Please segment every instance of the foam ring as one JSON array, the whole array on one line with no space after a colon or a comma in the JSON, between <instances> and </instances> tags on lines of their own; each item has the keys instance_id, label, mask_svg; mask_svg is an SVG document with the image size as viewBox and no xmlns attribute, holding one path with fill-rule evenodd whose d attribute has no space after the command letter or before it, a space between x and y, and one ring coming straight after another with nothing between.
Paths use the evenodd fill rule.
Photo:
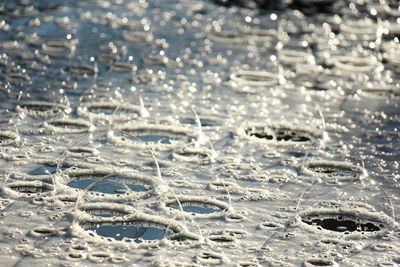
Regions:
<instances>
[{"instance_id":1,"label":"foam ring","mask_svg":"<svg viewBox=\"0 0 400 267\"><path fill-rule=\"evenodd\" d=\"M221 235L225 236L229 236L233 237L237 239L242 239L250 236L251 235L247 232L243 230L239 229L226 229L222 230L214 230L208 231L209 236L210 235L214 235L218 236Z\"/></svg>"},{"instance_id":2,"label":"foam ring","mask_svg":"<svg viewBox=\"0 0 400 267\"><path fill-rule=\"evenodd\" d=\"M347 20L346 23L341 23L340 25L340 29L344 35L354 35L359 38L361 37L365 40L370 41L375 41L377 37L376 35L377 33L377 29L378 25L369 20Z\"/></svg>"},{"instance_id":3,"label":"foam ring","mask_svg":"<svg viewBox=\"0 0 400 267\"><path fill-rule=\"evenodd\" d=\"M249 39L249 41L266 43L270 43L271 42L277 38L277 31L273 29L266 29L257 28L253 28L249 29L246 29L241 33L246 35Z\"/></svg>"},{"instance_id":4,"label":"foam ring","mask_svg":"<svg viewBox=\"0 0 400 267\"><path fill-rule=\"evenodd\" d=\"M358 93L362 96L372 98L391 99L400 99L400 88L387 88L384 87L380 88L364 88L358 91Z\"/></svg>"},{"instance_id":5,"label":"foam ring","mask_svg":"<svg viewBox=\"0 0 400 267\"><path fill-rule=\"evenodd\" d=\"M366 57L344 56L337 56L333 58L333 64L340 70L348 72L367 72L371 71L377 67L378 63L375 57Z\"/></svg>"},{"instance_id":6,"label":"foam ring","mask_svg":"<svg viewBox=\"0 0 400 267\"><path fill-rule=\"evenodd\" d=\"M327 178L331 178L338 182L342 182L357 181L364 178L368 175L367 171L363 168L359 166L354 165L348 162L335 161L323 160L314 160L303 168L304 173L309 175Z\"/></svg>"},{"instance_id":7,"label":"foam ring","mask_svg":"<svg viewBox=\"0 0 400 267\"><path fill-rule=\"evenodd\" d=\"M65 259L71 262L78 261L82 261L86 259L87 258L87 254L86 253L78 252L70 252L65 255Z\"/></svg>"},{"instance_id":8,"label":"foam ring","mask_svg":"<svg viewBox=\"0 0 400 267\"><path fill-rule=\"evenodd\" d=\"M213 31L215 32L212 32L208 33L207 37L209 40L221 43L228 44L241 44L248 43L248 36L246 36L238 32L219 31L219 32Z\"/></svg>"},{"instance_id":9,"label":"foam ring","mask_svg":"<svg viewBox=\"0 0 400 267\"><path fill-rule=\"evenodd\" d=\"M94 66L87 64L79 64L71 66L68 68L71 73L78 75L84 76L89 75L93 75L97 73L98 73L98 68Z\"/></svg>"},{"instance_id":10,"label":"foam ring","mask_svg":"<svg viewBox=\"0 0 400 267\"><path fill-rule=\"evenodd\" d=\"M213 181L208 184L208 188L215 191L223 193L227 193L228 190L230 194L240 194L241 192L240 188L236 183L227 181Z\"/></svg>"},{"instance_id":11,"label":"foam ring","mask_svg":"<svg viewBox=\"0 0 400 267\"><path fill-rule=\"evenodd\" d=\"M255 71L242 70L235 72L230 75L230 79L234 82L241 86L247 85L248 86L271 86L276 85L279 83L278 74L264 71Z\"/></svg>"},{"instance_id":12,"label":"foam ring","mask_svg":"<svg viewBox=\"0 0 400 267\"><path fill-rule=\"evenodd\" d=\"M25 84L30 82L31 80L31 79L27 74L19 73L8 73L10 74L6 75L6 80L12 83L19 84Z\"/></svg>"},{"instance_id":13,"label":"foam ring","mask_svg":"<svg viewBox=\"0 0 400 267\"><path fill-rule=\"evenodd\" d=\"M73 156L82 157L92 156L98 154L98 150L94 148L88 147L79 147L75 146L70 148L65 152L68 154Z\"/></svg>"},{"instance_id":14,"label":"foam ring","mask_svg":"<svg viewBox=\"0 0 400 267\"><path fill-rule=\"evenodd\" d=\"M112 216L113 217L123 217L128 215L132 213L133 211L130 207L125 205L114 203L84 203L79 206L79 209L83 212L85 212L93 216L95 216L101 214L108 214Z\"/></svg>"},{"instance_id":15,"label":"foam ring","mask_svg":"<svg viewBox=\"0 0 400 267\"><path fill-rule=\"evenodd\" d=\"M93 262L98 263L102 263L109 260L111 258L111 254L107 252L99 251L95 251L97 252L93 252L89 254L88 255L88 259Z\"/></svg>"},{"instance_id":16,"label":"foam ring","mask_svg":"<svg viewBox=\"0 0 400 267\"><path fill-rule=\"evenodd\" d=\"M124 240L117 240L113 238L108 238L102 237L95 233L84 229L93 226L114 226L119 225L130 226L128 225L137 226L141 226L154 227L171 230L173 234L167 237L170 241L177 240L177 241L188 240L194 241L199 239L199 236L190 232L181 224L175 221L158 216L145 214L138 211L132 211L135 212L122 217L103 217L93 216L80 210L75 211L75 216L77 223L72 230L72 234L80 237L84 236L89 239L92 239L98 243L102 243L107 244L111 242L115 244L119 244L125 246L129 244L134 247L144 247L156 245L163 241L163 239L156 241L147 241L145 240L141 243L131 242L135 240L126 237Z\"/></svg>"},{"instance_id":17,"label":"foam ring","mask_svg":"<svg viewBox=\"0 0 400 267\"><path fill-rule=\"evenodd\" d=\"M227 212L225 215L225 220L229 222L239 222L245 220L245 217L242 215L237 213L231 212Z\"/></svg>"},{"instance_id":18,"label":"foam ring","mask_svg":"<svg viewBox=\"0 0 400 267\"><path fill-rule=\"evenodd\" d=\"M197 163L202 164L208 164L212 162L212 157L211 159L212 151L210 150L205 148L201 148L184 146L173 150L172 155L173 158L180 161Z\"/></svg>"},{"instance_id":19,"label":"foam ring","mask_svg":"<svg viewBox=\"0 0 400 267\"><path fill-rule=\"evenodd\" d=\"M84 133L93 131L94 127L88 122L84 120L78 119L55 119L45 122L43 124L45 128L53 132L58 133Z\"/></svg>"},{"instance_id":20,"label":"foam ring","mask_svg":"<svg viewBox=\"0 0 400 267\"><path fill-rule=\"evenodd\" d=\"M307 57L312 56L312 54L310 54L304 51L299 51L288 49L284 49L279 51L279 59L286 63L302 63L307 62Z\"/></svg>"},{"instance_id":21,"label":"foam ring","mask_svg":"<svg viewBox=\"0 0 400 267\"><path fill-rule=\"evenodd\" d=\"M109 66L110 71L115 72L133 72L137 70L137 66L133 64L129 63L121 62L114 62Z\"/></svg>"},{"instance_id":22,"label":"foam ring","mask_svg":"<svg viewBox=\"0 0 400 267\"><path fill-rule=\"evenodd\" d=\"M5 146L13 144L18 141L19 141L19 135L16 134L16 133L9 131L0 131L0 146Z\"/></svg>"},{"instance_id":23,"label":"foam ring","mask_svg":"<svg viewBox=\"0 0 400 267\"><path fill-rule=\"evenodd\" d=\"M273 230L280 229L284 228L281 224L270 221L265 221L261 223L260 223L258 227L260 229L269 230Z\"/></svg>"},{"instance_id":24,"label":"foam ring","mask_svg":"<svg viewBox=\"0 0 400 267\"><path fill-rule=\"evenodd\" d=\"M135 184L143 185L148 187L148 190L145 192L126 192L115 194L110 194L93 191L86 192L85 197L91 200L112 201L121 202L134 199L142 199L154 194L157 194L157 190L161 184L161 181L154 177L144 174L137 172L132 172L132 170L124 169L116 171L112 169L104 167L95 167L97 168L83 169L78 168L68 169L63 172L71 179L70 181L85 179L85 178L90 177L97 181L97 179L101 179L107 176L111 179L114 177L118 177L116 181L122 184L136 182ZM75 191L80 189L71 188L71 190Z\"/></svg>"},{"instance_id":25,"label":"foam ring","mask_svg":"<svg viewBox=\"0 0 400 267\"><path fill-rule=\"evenodd\" d=\"M16 106L16 110L19 112L23 112L32 116L37 117L49 117L61 114L62 113L68 114L71 112L71 108L65 105L59 103L55 103L42 101L30 101L28 102L24 102L20 103Z\"/></svg>"},{"instance_id":26,"label":"foam ring","mask_svg":"<svg viewBox=\"0 0 400 267\"><path fill-rule=\"evenodd\" d=\"M42 227L37 227L33 229L30 231L30 235L34 237L47 237L52 236L57 234L58 230L50 227L40 226Z\"/></svg>"},{"instance_id":27,"label":"foam ring","mask_svg":"<svg viewBox=\"0 0 400 267\"><path fill-rule=\"evenodd\" d=\"M56 40L52 40L44 44L42 44L42 48L44 52L48 55L52 57L61 58L65 57L65 56L70 54L76 50L75 42L74 41Z\"/></svg>"},{"instance_id":28,"label":"foam ring","mask_svg":"<svg viewBox=\"0 0 400 267\"><path fill-rule=\"evenodd\" d=\"M162 150L169 150L182 145L193 142L193 140L197 139L197 133L191 129L184 127L171 125L151 124L133 124L117 127L116 130L129 134L136 136L136 137L142 133L150 135L164 135L169 138L176 138L180 140L178 140L172 140L171 143L164 143L149 141L151 142L144 142L153 149ZM107 135L108 139L113 142L121 145L138 148L143 148L144 144L141 142L132 138L132 140L127 140L128 136L121 137L109 132ZM187 140L181 140L183 138Z\"/></svg>"},{"instance_id":29,"label":"foam ring","mask_svg":"<svg viewBox=\"0 0 400 267\"><path fill-rule=\"evenodd\" d=\"M123 32L123 39L124 39L129 42L136 43L149 43L153 41L154 37L152 33L151 32L137 31L127 31Z\"/></svg>"},{"instance_id":30,"label":"foam ring","mask_svg":"<svg viewBox=\"0 0 400 267\"><path fill-rule=\"evenodd\" d=\"M124 104L117 102L94 102L92 103L87 103L77 108L77 114L80 116L93 119L106 120L112 118L129 120L130 118L130 113L136 117L139 117L141 113L141 107L129 104ZM124 111L129 113L122 114L114 113L119 107L119 111ZM100 113L93 112L93 109L105 110L105 112L98 112ZM105 114L107 110L111 115Z\"/></svg>"},{"instance_id":31,"label":"foam ring","mask_svg":"<svg viewBox=\"0 0 400 267\"><path fill-rule=\"evenodd\" d=\"M196 218L200 219L209 218L214 218L212 219L224 217L227 211L230 210L230 206L224 202L207 197L201 196L190 196L180 195L178 196L168 196L167 198L162 206L163 209L169 212L191 218ZM212 208L214 207L219 209L222 211L218 211L204 214L200 213L189 212L181 211L180 208L180 204L182 207L189 206L198 206L199 208L203 205L209 206ZM176 206L173 208L170 206Z\"/></svg>"},{"instance_id":32,"label":"foam ring","mask_svg":"<svg viewBox=\"0 0 400 267\"><path fill-rule=\"evenodd\" d=\"M211 251L201 251L197 256L198 261L203 264L210 264L215 265L224 263L223 262L223 257L221 254Z\"/></svg>"},{"instance_id":33,"label":"foam ring","mask_svg":"<svg viewBox=\"0 0 400 267\"><path fill-rule=\"evenodd\" d=\"M54 189L53 185L40 181L17 181L19 182L14 182L3 185L2 188L3 193L4 193L13 197L32 198L39 196L42 196L51 194Z\"/></svg>"}]
</instances>

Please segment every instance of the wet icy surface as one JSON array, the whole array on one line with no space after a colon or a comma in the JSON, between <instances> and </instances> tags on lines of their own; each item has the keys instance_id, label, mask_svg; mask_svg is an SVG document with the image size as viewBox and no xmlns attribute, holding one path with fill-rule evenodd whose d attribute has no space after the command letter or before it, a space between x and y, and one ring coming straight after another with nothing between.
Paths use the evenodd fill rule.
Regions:
<instances>
[{"instance_id":1,"label":"wet icy surface","mask_svg":"<svg viewBox=\"0 0 400 267\"><path fill-rule=\"evenodd\" d=\"M285 7L275 0L264 6L262 1L228 1L172 0L6 1L0 3L0 266L73 266L92 265L198 266L210 265L265 266L400 265L399 223L400 95L400 12L396 1L298 1Z\"/></svg>"}]
</instances>

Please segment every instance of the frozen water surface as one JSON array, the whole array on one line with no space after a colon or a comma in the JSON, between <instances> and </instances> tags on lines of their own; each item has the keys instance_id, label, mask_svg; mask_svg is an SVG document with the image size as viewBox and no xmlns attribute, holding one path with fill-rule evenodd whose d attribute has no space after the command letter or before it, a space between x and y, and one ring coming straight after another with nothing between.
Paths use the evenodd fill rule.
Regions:
<instances>
[{"instance_id":1,"label":"frozen water surface","mask_svg":"<svg viewBox=\"0 0 400 267\"><path fill-rule=\"evenodd\" d=\"M400 265L399 193L400 127L400 42L399 1L357 0L285 0L277 1L161 0L15 1L0 1L0 241L0 266L89 266L93 265L194 266L215 265L234 266L347 266Z\"/></svg>"}]
</instances>

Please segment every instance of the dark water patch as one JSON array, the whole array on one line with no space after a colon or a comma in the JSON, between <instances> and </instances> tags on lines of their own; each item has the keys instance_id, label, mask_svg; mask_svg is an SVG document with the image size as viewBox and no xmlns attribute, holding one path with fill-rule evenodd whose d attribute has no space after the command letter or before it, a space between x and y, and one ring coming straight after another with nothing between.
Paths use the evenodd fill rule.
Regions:
<instances>
[{"instance_id":1,"label":"dark water patch","mask_svg":"<svg viewBox=\"0 0 400 267\"><path fill-rule=\"evenodd\" d=\"M197 216L202 218L207 217L221 216L221 213L228 210L229 206L226 203L209 198L206 197L188 196L181 195L176 197L177 198L172 197L167 201L166 206L172 209L182 211L189 214L193 216Z\"/></svg>"},{"instance_id":2,"label":"dark water patch","mask_svg":"<svg viewBox=\"0 0 400 267\"><path fill-rule=\"evenodd\" d=\"M138 184L123 184L117 181L119 179L112 179L108 180L99 182L92 187L91 187L89 191L93 191L102 193L111 194L120 194L125 192L129 190L136 192L146 192L150 189L144 185ZM98 180L94 178L82 178L84 179L75 180L68 183L68 187L75 188L82 190L93 184L97 182Z\"/></svg>"},{"instance_id":3,"label":"dark water patch","mask_svg":"<svg viewBox=\"0 0 400 267\"><path fill-rule=\"evenodd\" d=\"M326 259L310 259L306 261L304 265L307 266L334 266L335 264L332 260Z\"/></svg>"},{"instance_id":4,"label":"dark water patch","mask_svg":"<svg viewBox=\"0 0 400 267\"><path fill-rule=\"evenodd\" d=\"M221 211L221 209L213 207L210 205L204 204L201 204L197 205L186 205L181 208L186 212L194 214L196 213L201 214L208 214Z\"/></svg>"},{"instance_id":5,"label":"dark water patch","mask_svg":"<svg viewBox=\"0 0 400 267\"><path fill-rule=\"evenodd\" d=\"M56 172L57 166L45 165L38 167L28 172L28 174L33 175L45 175L52 174ZM66 169L65 167L62 169Z\"/></svg>"},{"instance_id":6,"label":"dark water patch","mask_svg":"<svg viewBox=\"0 0 400 267\"><path fill-rule=\"evenodd\" d=\"M189 201L191 202L180 201L181 207L177 202L169 204L168 206L172 207L172 208L180 210L182 206L182 211L189 213L193 215L200 214L209 214L219 212L223 211L222 210L221 208L210 204L199 202Z\"/></svg>"}]
</instances>

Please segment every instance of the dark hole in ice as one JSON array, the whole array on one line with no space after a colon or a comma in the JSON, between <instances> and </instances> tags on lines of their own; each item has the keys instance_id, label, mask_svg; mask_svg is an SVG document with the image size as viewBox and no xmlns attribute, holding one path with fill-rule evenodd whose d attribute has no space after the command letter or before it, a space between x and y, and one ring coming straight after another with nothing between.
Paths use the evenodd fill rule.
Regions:
<instances>
[{"instance_id":1,"label":"dark hole in ice","mask_svg":"<svg viewBox=\"0 0 400 267\"><path fill-rule=\"evenodd\" d=\"M83 255L79 253L69 253L68 255L70 258L77 259L83 258Z\"/></svg>"},{"instance_id":2,"label":"dark hole in ice","mask_svg":"<svg viewBox=\"0 0 400 267\"><path fill-rule=\"evenodd\" d=\"M95 231L99 235L105 237L109 237L113 238L117 240L121 240L125 238L134 239L138 243L142 243L142 240L159 240L163 238L166 234L166 230L161 228L153 227L138 226L124 225L107 225L103 226L96 227L96 226L85 229Z\"/></svg>"},{"instance_id":3,"label":"dark hole in ice","mask_svg":"<svg viewBox=\"0 0 400 267\"><path fill-rule=\"evenodd\" d=\"M214 236L209 236L209 239L215 242L220 243L230 243L235 241L235 238L233 237L221 235L212 235Z\"/></svg>"},{"instance_id":4,"label":"dark hole in ice","mask_svg":"<svg viewBox=\"0 0 400 267\"><path fill-rule=\"evenodd\" d=\"M185 157L196 157L200 159L205 159L209 158L209 155L208 154L199 152L200 153L192 152L175 152L179 155Z\"/></svg>"},{"instance_id":5,"label":"dark hole in ice","mask_svg":"<svg viewBox=\"0 0 400 267\"><path fill-rule=\"evenodd\" d=\"M94 191L102 193L111 194L118 194L126 192L129 189L135 192L147 192L148 190L145 185L137 184L125 184L119 183L117 179L112 179L110 180L102 181L93 186L89 191ZM97 181L95 178L85 178L83 179L75 180L68 183L69 187L80 189L82 190L89 186Z\"/></svg>"},{"instance_id":6,"label":"dark hole in ice","mask_svg":"<svg viewBox=\"0 0 400 267\"><path fill-rule=\"evenodd\" d=\"M312 140L310 136L306 133L305 132L291 129L283 128L270 128L270 131L266 132L265 129L261 128L250 128L245 131L247 135L256 137L261 139L272 140L276 139L274 140L281 142L289 141L294 142L307 142Z\"/></svg>"},{"instance_id":7,"label":"dark hole in ice","mask_svg":"<svg viewBox=\"0 0 400 267\"><path fill-rule=\"evenodd\" d=\"M307 264L308 263L314 266L330 266L334 264L329 260L323 259L309 259L311 260L307 260Z\"/></svg>"},{"instance_id":8,"label":"dark hole in ice","mask_svg":"<svg viewBox=\"0 0 400 267\"><path fill-rule=\"evenodd\" d=\"M37 228L33 230L36 233L42 235L49 235L53 234L53 231L49 230L50 229L41 228Z\"/></svg>"},{"instance_id":9,"label":"dark hole in ice","mask_svg":"<svg viewBox=\"0 0 400 267\"><path fill-rule=\"evenodd\" d=\"M11 140L15 139L14 137L9 135L0 133L0 144L5 143L7 143Z\"/></svg>"},{"instance_id":10,"label":"dark hole in ice","mask_svg":"<svg viewBox=\"0 0 400 267\"><path fill-rule=\"evenodd\" d=\"M215 254L211 252L203 251L201 255L200 256L201 258L206 259L221 259L221 256Z\"/></svg>"},{"instance_id":11,"label":"dark hole in ice","mask_svg":"<svg viewBox=\"0 0 400 267\"><path fill-rule=\"evenodd\" d=\"M54 106L50 105L40 104L34 104L28 103L30 104L24 104L21 105L20 104L21 108L25 108L29 110L36 111L44 112L45 111L52 109L54 109Z\"/></svg>"},{"instance_id":12,"label":"dark hole in ice","mask_svg":"<svg viewBox=\"0 0 400 267\"><path fill-rule=\"evenodd\" d=\"M93 154L94 152L95 151L89 148L85 148L81 147L82 148L71 148L67 150L70 152L80 154Z\"/></svg>"},{"instance_id":13,"label":"dark hole in ice","mask_svg":"<svg viewBox=\"0 0 400 267\"><path fill-rule=\"evenodd\" d=\"M316 226L328 230L339 232L375 232L381 230L382 225L377 225L371 222L357 222L356 220L348 219L344 219L339 217L337 218L318 218L302 219L303 222L307 224Z\"/></svg>"},{"instance_id":14,"label":"dark hole in ice","mask_svg":"<svg viewBox=\"0 0 400 267\"><path fill-rule=\"evenodd\" d=\"M258 132L253 133L249 131L246 131L246 135L247 134L251 136L254 136L258 138L264 139L271 140L273 139L273 135L272 135L265 133L256 133Z\"/></svg>"},{"instance_id":15,"label":"dark hole in ice","mask_svg":"<svg viewBox=\"0 0 400 267\"><path fill-rule=\"evenodd\" d=\"M300 131L296 131L288 129L278 129L276 132L276 137L277 141L285 141L302 142L306 142L311 140L306 134Z\"/></svg>"}]
</instances>

